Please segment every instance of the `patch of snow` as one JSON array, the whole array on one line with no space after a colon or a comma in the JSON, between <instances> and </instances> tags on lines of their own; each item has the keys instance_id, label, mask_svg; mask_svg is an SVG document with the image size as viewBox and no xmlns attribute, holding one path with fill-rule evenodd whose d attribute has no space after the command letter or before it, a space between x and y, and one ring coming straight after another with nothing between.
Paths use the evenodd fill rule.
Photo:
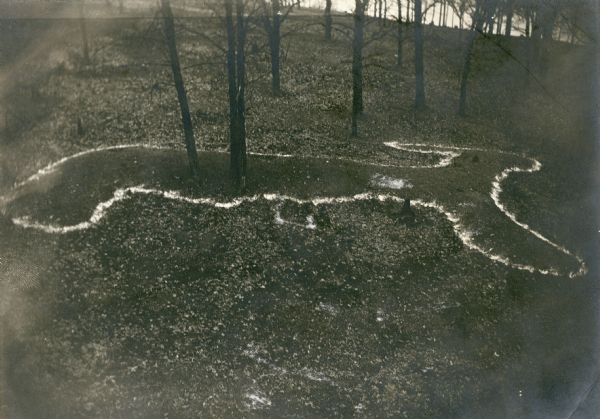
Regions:
<instances>
[{"instance_id":1,"label":"patch of snow","mask_svg":"<svg viewBox=\"0 0 600 419\"><path fill-rule=\"evenodd\" d=\"M407 188L412 188L413 186L411 183L403 179L399 179L380 174L375 174L371 180L371 185L377 187L393 189L398 189L396 190Z\"/></svg>"},{"instance_id":2,"label":"patch of snow","mask_svg":"<svg viewBox=\"0 0 600 419\"><path fill-rule=\"evenodd\" d=\"M317 227L313 216L309 214L306 218L306 224L302 224L286 220L281 216L281 207L284 203L282 202L275 206L275 212L274 221L276 225L282 225L286 224L295 226L310 230L315 230Z\"/></svg>"},{"instance_id":3,"label":"patch of snow","mask_svg":"<svg viewBox=\"0 0 600 419\"><path fill-rule=\"evenodd\" d=\"M402 144L398 142L385 142L384 144L389 147L399 150L409 152L423 154L438 154L441 158L437 163L429 165L407 166L411 168L438 168L450 166L454 158L459 157L462 153L455 151L441 149L422 149L427 145L419 144Z\"/></svg>"},{"instance_id":4,"label":"patch of snow","mask_svg":"<svg viewBox=\"0 0 600 419\"><path fill-rule=\"evenodd\" d=\"M327 375L321 372L305 367L299 370L293 370L289 371L285 368L277 366L260 355L261 350L253 343L249 343L246 349L241 353L259 364L265 365L280 375L287 375L289 374L302 377L312 381L325 382L335 386L337 384Z\"/></svg>"},{"instance_id":5,"label":"patch of snow","mask_svg":"<svg viewBox=\"0 0 600 419\"><path fill-rule=\"evenodd\" d=\"M324 373L307 368L303 368L300 372L300 375L312 381L321 382L326 382L330 384L335 385L335 382L332 380L326 375Z\"/></svg>"},{"instance_id":6,"label":"patch of snow","mask_svg":"<svg viewBox=\"0 0 600 419\"><path fill-rule=\"evenodd\" d=\"M339 311L338 308L331 304L320 302L317 308L319 310L327 313L331 315L337 315Z\"/></svg>"},{"instance_id":7,"label":"patch of snow","mask_svg":"<svg viewBox=\"0 0 600 419\"><path fill-rule=\"evenodd\" d=\"M307 223L306 222L305 228L308 229L313 230L317 228L313 215L307 215L306 219Z\"/></svg>"},{"instance_id":8,"label":"patch of snow","mask_svg":"<svg viewBox=\"0 0 600 419\"><path fill-rule=\"evenodd\" d=\"M266 408L271 406L271 401L262 391L258 390L254 390L246 393L245 397L247 400L246 407L253 410L257 410Z\"/></svg>"}]
</instances>

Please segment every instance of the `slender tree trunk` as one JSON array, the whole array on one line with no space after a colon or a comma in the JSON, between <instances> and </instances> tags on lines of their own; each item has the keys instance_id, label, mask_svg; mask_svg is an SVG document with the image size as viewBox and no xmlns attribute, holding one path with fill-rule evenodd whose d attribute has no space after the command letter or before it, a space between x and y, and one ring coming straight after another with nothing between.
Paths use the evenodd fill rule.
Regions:
<instances>
[{"instance_id":1,"label":"slender tree trunk","mask_svg":"<svg viewBox=\"0 0 600 419\"><path fill-rule=\"evenodd\" d=\"M354 25L353 52L352 72L353 80L353 90L352 109L351 128L352 136L356 137L358 134L358 119L363 112L363 60L364 32L365 4L362 0L355 0Z\"/></svg>"},{"instance_id":2,"label":"slender tree trunk","mask_svg":"<svg viewBox=\"0 0 600 419\"><path fill-rule=\"evenodd\" d=\"M562 41L563 31L563 25L559 22L558 29L558 31L557 38L560 43Z\"/></svg>"},{"instance_id":3,"label":"slender tree trunk","mask_svg":"<svg viewBox=\"0 0 600 419\"><path fill-rule=\"evenodd\" d=\"M332 37L332 17L331 12L332 4L332 0L326 0L326 4L324 17L325 21L325 38L327 41L331 41Z\"/></svg>"},{"instance_id":4,"label":"slender tree trunk","mask_svg":"<svg viewBox=\"0 0 600 419\"><path fill-rule=\"evenodd\" d=\"M499 15L497 19L496 31L496 35L501 35L502 31L503 21L503 16L501 15Z\"/></svg>"},{"instance_id":5,"label":"slender tree trunk","mask_svg":"<svg viewBox=\"0 0 600 419\"><path fill-rule=\"evenodd\" d=\"M525 75L525 86L529 85L532 78L532 74L536 71L538 44L537 37L539 32L536 26L536 14L529 6L526 10L527 21L528 25L526 27L526 35L528 32L528 41L526 47L527 51L526 58L526 67L527 71Z\"/></svg>"},{"instance_id":6,"label":"slender tree trunk","mask_svg":"<svg viewBox=\"0 0 600 419\"><path fill-rule=\"evenodd\" d=\"M411 19L410 18L410 8L411 0L407 0L406 3L406 15L405 13L406 18L406 22L409 23L410 23Z\"/></svg>"},{"instance_id":7,"label":"slender tree trunk","mask_svg":"<svg viewBox=\"0 0 600 419\"><path fill-rule=\"evenodd\" d=\"M238 83L237 112L239 123L238 129L239 135L240 170L239 187L241 191L245 191L246 183L247 160L246 141L245 108L245 84L246 80L245 59L245 53L246 31L244 19L244 0L236 0L236 9L238 30L237 35L237 79Z\"/></svg>"},{"instance_id":8,"label":"slender tree trunk","mask_svg":"<svg viewBox=\"0 0 600 419\"><path fill-rule=\"evenodd\" d=\"M442 22L444 26L444 27L448 26L448 2L445 0L444 1L444 22Z\"/></svg>"},{"instance_id":9,"label":"slender tree trunk","mask_svg":"<svg viewBox=\"0 0 600 419\"><path fill-rule=\"evenodd\" d=\"M461 75L460 93L458 114L461 116L466 116L467 93L468 81L471 69L471 61L475 42L481 32L483 33L485 18L484 6L478 5L475 12L475 18L473 23L473 27L469 35L467 42Z\"/></svg>"},{"instance_id":10,"label":"slender tree trunk","mask_svg":"<svg viewBox=\"0 0 600 419\"><path fill-rule=\"evenodd\" d=\"M512 23L514 11L514 0L509 0L507 7L508 7L507 11L506 22L505 31L505 35L506 37L510 37L512 32Z\"/></svg>"},{"instance_id":11,"label":"slender tree trunk","mask_svg":"<svg viewBox=\"0 0 600 419\"><path fill-rule=\"evenodd\" d=\"M414 41L415 45L415 77L416 81L415 98L415 108L422 111L425 107L424 67L423 50L424 39L423 38L422 15L422 0L414 0L415 16Z\"/></svg>"},{"instance_id":12,"label":"slender tree trunk","mask_svg":"<svg viewBox=\"0 0 600 419\"><path fill-rule=\"evenodd\" d=\"M272 83L272 91L273 95L277 96L281 94L280 67L280 56L281 34L281 17L279 0L271 0L272 8L272 22L270 40L271 63Z\"/></svg>"},{"instance_id":13,"label":"slender tree trunk","mask_svg":"<svg viewBox=\"0 0 600 419\"><path fill-rule=\"evenodd\" d=\"M441 6L442 10L442 25L440 26L445 27L446 25L446 9L447 5L446 2L442 2Z\"/></svg>"},{"instance_id":14,"label":"slender tree trunk","mask_svg":"<svg viewBox=\"0 0 600 419\"><path fill-rule=\"evenodd\" d=\"M526 11L525 19L526 23L525 31L525 35L528 39L530 36L530 20L531 14L529 8L527 8Z\"/></svg>"},{"instance_id":15,"label":"slender tree trunk","mask_svg":"<svg viewBox=\"0 0 600 419\"><path fill-rule=\"evenodd\" d=\"M383 18L384 24L385 26L387 23L387 8L388 10L387 0L384 0L383 14Z\"/></svg>"},{"instance_id":16,"label":"slender tree trunk","mask_svg":"<svg viewBox=\"0 0 600 419\"><path fill-rule=\"evenodd\" d=\"M403 32L402 11L402 7L401 0L397 0L398 15L397 20L397 64L399 67L402 66L403 56L402 46L403 40Z\"/></svg>"},{"instance_id":17,"label":"slender tree trunk","mask_svg":"<svg viewBox=\"0 0 600 419\"><path fill-rule=\"evenodd\" d=\"M237 83L236 54L236 42L235 27L233 15L233 4L232 0L225 0L224 4L225 8L225 18L227 37L227 64L228 86L229 110L229 131L230 153L230 174L235 183L239 184L241 175L240 155L238 122L237 94L238 90Z\"/></svg>"},{"instance_id":18,"label":"slender tree trunk","mask_svg":"<svg viewBox=\"0 0 600 419\"><path fill-rule=\"evenodd\" d=\"M539 65L540 69L544 74L547 70L549 61L550 52L556 20L558 13L555 7L549 4L544 3L541 5L540 22L540 29L541 39L539 59L540 60Z\"/></svg>"},{"instance_id":19,"label":"slender tree trunk","mask_svg":"<svg viewBox=\"0 0 600 419\"><path fill-rule=\"evenodd\" d=\"M461 116L466 116L466 108L467 92L468 78L470 73L471 65L471 58L473 50L475 40L477 37L477 33L474 31L472 31L469 36L463 67L461 75L460 93L459 102L459 107L458 114Z\"/></svg>"},{"instance_id":20,"label":"slender tree trunk","mask_svg":"<svg viewBox=\"0 0 600 419\"><path fill-rule=\"evenodd\" d=\"M233 17L234 0L224 0L226 16L225 20L227 35L227 69L228 77L230 145L230 173L235 184L240 191L245 190L247 161L246 156L245 100L245 44L246 40L244 14L244 0L235 0L236 26Z\"/></svg>"},{"instance_id":21,"label":"slender tree trunk","mask_svg":"<svg viewBox=\"0 0 600 419\"><path fill-rule=\"evenodd\" d=\"M79 22L82 38L82 51L83 61L86 66L90 63L89 50L89 46L86 20L84 14L84 0L80 0L79 5Z\"/></svg>"},{"instance_id":22,"label":"slender tree trunk","mask_svg":"<svg viewBox=\"0 0 600 419\"><path fill-rule=\"evenodd\" d=\"M494 25L497 19L494 12L495 10L492 4L496 4L497 0L483 0L483 4L482 8L487 27L490 35L494 35Z\"/></svg>"},{"instance_id":23,"label":"slender tree trunk","mask_svg":"<svg viewBox=\"0 0 600 419\"><path fill-rule=\"evenodd\" d=\"M180 108L185 138L186 148L192 177L198 178L200 169L189 108L188 100L181 72L178 54L176 44L176 39L172 13L170 4L170 0L161 0L163 23L166 43L167 45L174 82L177 92Z\"/></svg>"},{"instance_id":24,"label":"slender tree trunk","mask_svg":"<svg viewBox=\"0 0 600 419\"><path fill-rule=\"evenodd\" d=\"M540 26L540 14L537 10L534 14L532 11L531 17L532 21L531 26L531 39L530 43L531 47L531 53L528 55L531 61L530 68L534 68L539 71L540 69L541 43L542 45L542 32Z\"/></svg>"},{"instance_id":25,"label":"slender tree trunk","mask_svg":"<svg viewBox=\"0 0 600 419\"><path fill-rule=\"evenodd\" d=\"M493 35L494 33L494 26L495 20L493 16L491 17L490 17L486 23L487 30L487 34L489 35Z\"/></svg>"}]
</instances>

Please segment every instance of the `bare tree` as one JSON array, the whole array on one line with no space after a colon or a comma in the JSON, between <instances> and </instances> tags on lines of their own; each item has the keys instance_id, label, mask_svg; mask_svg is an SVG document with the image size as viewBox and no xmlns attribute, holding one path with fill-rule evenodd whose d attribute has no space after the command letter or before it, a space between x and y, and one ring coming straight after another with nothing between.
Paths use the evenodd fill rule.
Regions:
<instances>
[{"instance_id":1,"label":"bare tree","mask_svg":"<svg viewBox=\"0 0 600 419\"><path fill-rule=\"evenodd\" d=\"M266 0L262 0L262 5L263 13L262 17L263 25L268 37L270 54L272 87L272 93L277 96L281 94L281 78L280 74L281 60L281 25L286 19L293 8L293 4L287 7L285 14L282 11L280 0L271 0L271 6L269 10Z\"/></svg>"},{"instance_id":2,"label":"bare tree","mask_svg":"<svg viewBox=\"0 0 600 419\"><path fill-rule=\"evenodd\" d=\"M402 67L403 57L402 45L403 43L403 32L402 9L402 5L401 0L397 0L397 10L398 14L397 19L397 65Z\"/></svg>"},{"instance_id":3,"label":"bare tree","mask_svg":"<svg viewBox=\"0 0 600 419\"><path fill-rule=\"evenodd\" d=\"M476 6L473 18L474 27L470 33L467 43L463 64L463 68L461 74L461 79L458 114L461 116L466 116L466 106L468 81L471 69L471 63L475 42L479 35L484 33L484 25L487 19L488 24L491 24L492 16L497 4L498 0L478 0Z\"/></svg>"},{"instance_id":4,"label":"bare tree","mask_svg":"<svg viewBox=\"0 0 600 419\"><path fill-rule=\"evenodd\" d=\"M325 32L325 39L329 42L332 38L332 17L331 13L332 5L332 0L326 0L325 10L324 14Z\"/></svg>"},{"instance_id":5,"label":"bare tree","mask_svg":"<svg viewBox=\"0 0 600 419\"><path fill-rule=\"evenodd\" d=\"M557 0L549 1L541 2L539 17L539 21L541 40L539 51L539 67L542 73L545 73L548 67L550 51L550 46L553 38L553 34L560 7Z\"/></svg>"},{"instance_id":6,"label":"bare tree","mask_svg":"<svg viewBox=\"0 0 600 419\"><path fill-rule=\"evenodd\" d=\"M170 0L161 0L161 7L163 22L164 33L169 55L170 63L172 71L180 108L185 138L185 143L192 177L198 178L200 169L198 157L190 114L188 100L182 76L176 42L176 38L174 26L173 16L170 4Z\"/></svg>"},{"instance_id":7,"label":"bare tree","mask_svg":"<svg viewBox=\"0 0 600 419\"><path fill-rule=\"evenodd\" d=\"M245 190L247 164L246 141L245 112L245 85L246 81L245 58L246 26L244 15L244 0L235 0L235 22L234 24L233 0L224 0L227 38L227 70L228 80L229 114L230 160L230 172L233 180L240 191Z\"/></svg>"},{"instance_id":8,"label":"bare tree","mask_svg":"<svg viewBox=\"0 0 600 419\"><path fill-rule=\"evenodd\" d=\"M352 81L353 92L352 101L351 130L352 136L356 137L358 134L358 119L362 114L364 110L363 101L363 57L364 39L365 17L365 11L368 6L368 0L355 0L355 8L353 16L354 22L353 40Z\"/></svg>"},{"instance_id":9,"label":"bare tree","mask_svg":"<svg viewBox=\"0 0 600 419\"><path fill-rule=\"evenodd\" d=\"M383 4L383 8L384 12L383 13L384 25L387 24L387 13L388 9L387 0L384 0Z\"/></svg>"},{"instance_id":10,"label":"bare tree","mask_svg":"<svg viewBox=\"0 0 600 419\"><path fill-rule=\"evenodd\" d=\"M507 0L506 9L506 17L505 36L507 37L511 36L514 10L514 1L516 0Z\"/></svg>"},{"instance_id":11,"label":"bare tree","mask_svg":"<svg viewBox=\"0 0 600 419\"><path fill-rule=\"evenodd\" d=\"M464 27L464 17L467 11L468 5L469 7L468 0L458 0L458 3L456 7L456 11L458 15L459 19L459 28L461 29L460 34L461 40L462 38L462 30Z\"/></svg>"}]
</instances>

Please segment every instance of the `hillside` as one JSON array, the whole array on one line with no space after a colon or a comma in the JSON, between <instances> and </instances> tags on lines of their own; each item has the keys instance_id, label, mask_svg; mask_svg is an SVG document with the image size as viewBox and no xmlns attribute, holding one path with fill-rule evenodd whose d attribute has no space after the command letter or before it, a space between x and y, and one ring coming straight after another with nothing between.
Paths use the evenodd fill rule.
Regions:
<instances>
[{"instance_id":1,"label":"hillside","mask_svg":"<svg viewBox=\"0 0 600 419\"><path fill-rule=\"evenodd\" d=\"M93 63L82 64L79 23L72 19L1 19L0 34L9 41L1 52L0 87L3 122L0 140L0 270L2 333L2 417L252 417L275 416L452 417L548 417L572 412L594 375L588 364L593 353L598 242L596 149L589 113L589 52L584 46L553 43L547 71L527 75L527 39L481 38L476 45L466 118L457 117L458 88L466 31L428 26L425 31L426 111L414 112L414 68L411 26L405 28L404 65L396 67L394 27L368 26L367 40L390 30L365 48L365 115L360 119L358 139L350 136L351 42L342 31L352 20L336 15L334 41L325 43L318 14L297 12L283 26L282 96L271 96L265 35L258 29L248 39L247 141L250 153L247 195L238 198L227 182L228 110L223 28L216 17L179 18L178 46L201 159L201 184L188 182L178 107L159 22L146 18L87 19ZM404 198L413 199L414 220L402 220L400 208Z\"/></svg>"}]
</instances>

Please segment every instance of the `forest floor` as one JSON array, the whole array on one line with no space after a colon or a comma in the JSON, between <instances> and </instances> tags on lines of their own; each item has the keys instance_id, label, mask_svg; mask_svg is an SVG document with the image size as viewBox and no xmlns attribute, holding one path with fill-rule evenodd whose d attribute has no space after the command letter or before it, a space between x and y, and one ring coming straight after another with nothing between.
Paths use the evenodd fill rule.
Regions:
<instances>
[{"instance_id":1,"label":"forest floor","mask_svg":"<svg viewBox=\"0 0 600 419\"><path fill-rule=\"evenodd\" d=\"M299 17L288 24L298 28L286 38L282 97L269 94L268 63L260 33L249 39L248 139L250 152L294 157L251 155L247 195L259 198L239 205L223 205L235 200L227 186L226 129L227 96L222 52L191 32L180 32L180 50L203 167L201 185L187 183L178 112L158 28L150 19L90 20L93 64L82 65L75 22L2 20L0 31L14 40L2 52L2 110L6 114L0 144L0 189L5 220L0 225L2 348L2 417L262 417L266 416L509 417L564 417L573 412L595 375L595 257L598 249L593 153L582 117L586 105L584 48L555 44L549 73L527 82L521 67L489 41L478 44L468 119L454 117L462 46L459 31L427 27L426 54L428 110L417 114L412 110L413 83L410 35L405 43L406 63L396 68L392 37L368 45L365 76L365 115L358 140L349 136L350 84L350 45L339 33L332 43L322 42L319 28ZM530 168L534 157L544 165L538 173L512 173L502 184L501 202L523 222L587 260L590 273L572 280L565 273L578 270L577 261L529 234L502 214L490 196L494 177L509 167ZM131 188L95 221L65 235L15 225L10 217L45 226L71 226L88 221L99 203L109 201L117 189ZM460 219L463 231L435 206L414 205L415 221L407 224L398 217L402 197L440 205ZM28 177L46 165L79 151L137 143L166 150L133 147L85 153L28 182ZM560 271L558 277L520 270L492 260L488 254L500 254L519 264ZM212 19L187 19L183 24L202 29L223 45ZM496 40L521 60L525 40ZM488 255L467 246L460 232L467 232ZM445 155L433 151L457 151L448 164L440 164ZM422 145L392 148L384 142ZM402 189L389 188L390 182L403 180ZM316 198L332 198L315 205Z\"/></svg>"}]
</instances>

